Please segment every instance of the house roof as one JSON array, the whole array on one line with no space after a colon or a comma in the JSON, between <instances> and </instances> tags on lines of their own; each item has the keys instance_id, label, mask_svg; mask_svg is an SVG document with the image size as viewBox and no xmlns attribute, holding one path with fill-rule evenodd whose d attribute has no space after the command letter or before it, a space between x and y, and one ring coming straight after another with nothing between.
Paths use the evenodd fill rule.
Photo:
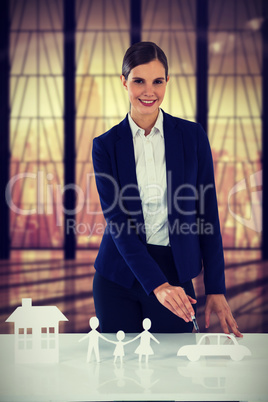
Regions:
<instances>
[{"instance_id":1,"label":"house roof","mask_svg":"<svg viewBox=\"0 0 268 402\"><path fill-rule=\"evenodd\" d=\"M64 314L55 306L31 306L31 299L22 299L22 306L18 307L8 318L5 322L13 322L22 327L32 327L36 326L43 327L55 326L59 321L68 321Z\"/></svg>"}]
</instances>

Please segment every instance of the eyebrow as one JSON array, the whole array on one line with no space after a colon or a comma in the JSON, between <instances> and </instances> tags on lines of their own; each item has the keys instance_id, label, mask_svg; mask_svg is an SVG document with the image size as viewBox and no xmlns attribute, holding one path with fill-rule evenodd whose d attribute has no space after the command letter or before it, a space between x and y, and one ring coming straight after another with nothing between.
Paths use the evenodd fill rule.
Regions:
<instances>
[{"instance_id":1,"label":"eyebrow","mask_svg":"<svg viewBox=\"0 0 268 402\"><path fill-rule=\"evenodd\" d=\"M140 80L144 80L144 78L138 77L133 77L132 80L139 79ZM165 78L163 77L159 77L157 78L153 79L155 80L165 80Z\"/></svg>"}]
</instances>

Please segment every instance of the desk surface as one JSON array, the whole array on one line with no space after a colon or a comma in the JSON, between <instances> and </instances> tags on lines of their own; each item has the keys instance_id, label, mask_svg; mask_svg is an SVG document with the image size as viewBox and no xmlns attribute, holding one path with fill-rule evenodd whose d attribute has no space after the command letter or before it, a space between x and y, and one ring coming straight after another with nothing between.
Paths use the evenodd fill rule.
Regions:
<instances>
[{"instance_id":1,"label":"desk surface","mask_svg":"<svg viewBox=\"0 0 268 402\"><path fill-rule=\"evenodd\" d=\"M159 345L152 341L152 346L155 354L149 358L148 365L144 362L139 363L138 357L134 352L138 344L136 341L125 346L125 355L123 364L113 362L113 353L115 345L100 340L100 348L101 362L86 362L87 348L87 341L77 343L82 334L60 334L60 360L58 364L30 364L14 365L14 335L0 335L0 401L8 402L23 401L116 401L256 401L268 402L268 334L245 334L243 339L238 340L239 344L247 346L253 354L240 361L233 361L228 357L202 357L196 362L191 362L185 357L177 357L177 351L181 346L189 344L196 344L202 334L155 334L156 338L160 341ZM116 340L114 334L107 334L107 339ZM133 335L127 334L124 341L132 339Z\"/></svg>"}]
</instances>

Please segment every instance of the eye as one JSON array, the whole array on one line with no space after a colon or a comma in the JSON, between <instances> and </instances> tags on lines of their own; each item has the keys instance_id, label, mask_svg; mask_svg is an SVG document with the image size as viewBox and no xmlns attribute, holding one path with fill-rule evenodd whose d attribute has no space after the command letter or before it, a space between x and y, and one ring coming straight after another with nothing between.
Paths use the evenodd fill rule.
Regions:
<instances>
[{"instance_id":1,"label":"eye","mask_svg":"<svg viewBox=\"0 0 268 402\"><path fill-rule=\"evenodd\" d=\"M157 84L162 84L163 82L163 80L155 80L154 83Z\"/></svg>"},{"instance_id":2,"label":"eye","mask_svg":"<svg viewBox=\"0 0 268 402\"><path fill-rule=\"evenodd\" d=\"M139 84L143 83L143 80L141 79L135 79L134 82Z\"/></svg>"}]
</instances>

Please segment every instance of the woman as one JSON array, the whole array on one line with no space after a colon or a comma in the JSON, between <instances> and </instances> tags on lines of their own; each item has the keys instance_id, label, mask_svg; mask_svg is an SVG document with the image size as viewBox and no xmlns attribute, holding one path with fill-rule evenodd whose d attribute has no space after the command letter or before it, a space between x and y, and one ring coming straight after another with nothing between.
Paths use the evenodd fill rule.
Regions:
<instances>
[{"instance_id":1,"label":"woman","mask_svg":"<svg viewBox=\"0 0 268 402\"><path fill-rule=\"evenodd\" d=\"M208 327L211 311L217 312L224 333L229 333L229 326L236 336L241 336L225 297L224 261L219 223L211 153L207 137L201 125L170 116L160 109L169 79L167 59L163 51L153 42L139 42L130 47L124 56L121 77L122 84L127 91L131 105L130 111L123 121L93 141L93 162L97 187L107 225L95 263L96 270L93 287L95 307L102 332L116 332L120 329L126 332L141 332L143 318L150 318L152 322L152 332L193 332L192 317L195 313L195 296L192 280L204 268L204 281L207 298L205 313L206 327Z\"/></svg>"}]
</instances>

